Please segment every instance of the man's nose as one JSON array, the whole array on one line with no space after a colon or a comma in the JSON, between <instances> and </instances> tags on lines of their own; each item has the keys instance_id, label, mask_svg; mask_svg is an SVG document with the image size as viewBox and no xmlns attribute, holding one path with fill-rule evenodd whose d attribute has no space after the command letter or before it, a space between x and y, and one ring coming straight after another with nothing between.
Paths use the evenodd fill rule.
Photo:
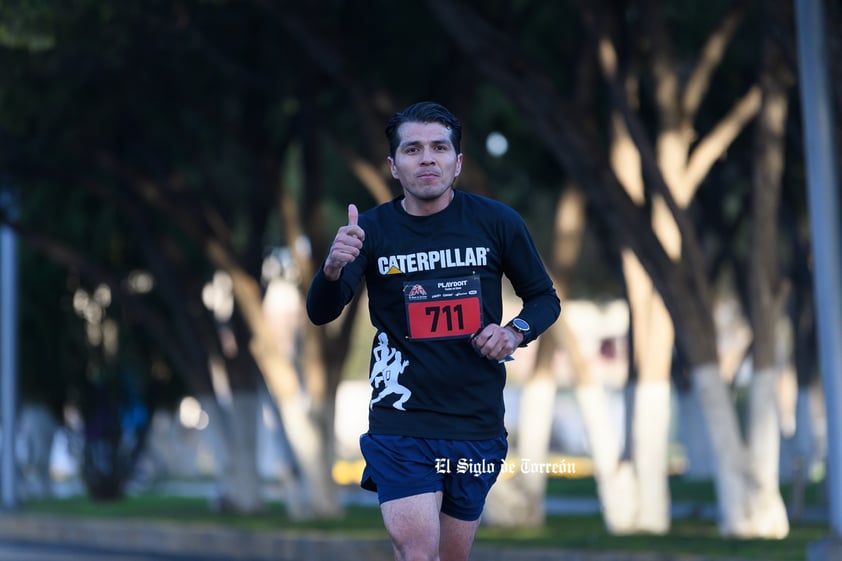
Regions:
<instances>
[{"instance_id":1,"label":"man's nose","mask_svg":"<svg viewBox=\"0 0 842 561\"><path fill-rule=\"evenodd\" d=\"M431 164L435 162L434 155L434 151L430 148L424 148L422 155L421 164Z\"/></svg>"}]
</instances>

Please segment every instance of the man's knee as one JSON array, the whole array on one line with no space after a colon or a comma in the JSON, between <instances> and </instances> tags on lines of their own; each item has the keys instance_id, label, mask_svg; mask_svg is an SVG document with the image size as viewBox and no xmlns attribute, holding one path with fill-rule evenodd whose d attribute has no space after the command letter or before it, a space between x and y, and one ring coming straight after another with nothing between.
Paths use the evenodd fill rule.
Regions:
<instances>
[{"instance_id":1,"label":"man's knee","mask_svg":"<svg viewBox=\"0 0 842 561\"><path fill-rule=\"evenodd\" d=\"M397 561L439 561L439 540L440 536L439 523L440 493L425 493L382 503L381 508L386 529L391 539Z\"/></svg>"},{"instance_id":2,"label":"man's knee","mask_svg":"<svg viewBox=\"0 0 842 561\"><path fill-rule=\"evenodd\" d=\"M440 561L467 561L470 555L474 541L476 533L480 523L479 519L472 521L459 520L445 514L441 514Z\"/></svg>"},{"instance_id":3,"label":"man's knee","mask_svg":"<svg viewBox=\"0 0 842 561\"><path fill-rule=\"evenodd\" d=\"M437 528L427 526L422 523L417 525L408 525L392 520L391 524L387 523L387 530L390 536L395 554L396 561L439 561L439 541L440 536Z\"/></svg>"},{"instance_id":4,"label":"man's knee","mask_svg":"<svg viewBox=\"0 0 842 561\"><path fill-rule=\"evenodd\" d=\"M437 548L430 552L427 548L409 547L400 548L396 545L394 545L395 557L396 561L439 561L439 556Z\"/></svg>"}]
</instances>

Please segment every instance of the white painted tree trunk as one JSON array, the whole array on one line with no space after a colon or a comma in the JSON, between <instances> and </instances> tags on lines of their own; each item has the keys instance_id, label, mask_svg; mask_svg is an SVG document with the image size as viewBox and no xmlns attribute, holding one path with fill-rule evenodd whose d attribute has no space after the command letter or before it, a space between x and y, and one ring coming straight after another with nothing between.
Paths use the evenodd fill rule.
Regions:
<instances>
[{"instance_id":1,"label":"white painted tree trunk","mask_svg":"<svg viewBox=\"0 0 842 561\"><path fill-rule=\"evenodd\" d=\"M796 400L795 423L795 430L791 438L784 441L785 448L782 454L781 463L783 479L790 481L792 485L792 493L790 497L791 510L790 515L793 521L801 520L805 511L806 487L810 479L820 454L815 437L811 407L811 396L812 388L805 386L799 386Z\"/></svg>"},{"instance_id":2,"label":"white painted tree trunk","mask_svg":"<svg viewBox=\"0 0 842 561\"><path fill-rule=\"evenodd\" d=\"M302 298L295 288L282 280L273 283L265 301L257 303L251 317L250 325L255 336L251 345L251 350L261 369L268 389L278 408L289 444L299 468L297 486L285 485L288 497L287 505L290 516L297 519L337 517L342 511L336 492L336 486L332 478L333 456L326 440L333 431L326 431L319 425L319 417L312 406L324 382L323 376L304 376L311 386L300 382L298 373L290 358L293 354L296 329L302 318ZM241 300L256 304L250 300L256 294L244 291ZM335 407L335 402L323 403L322 407Z\"/></svg>"},{"instance_id":3,"label":"white painted tree trunk","mask_svg":"<svg viewBox=\"0 0 842 561\"><path fill-rule=\"evenodd\" d=\"M600 502L606 527L611 534L624 534L634 531L636 515L640 499L638 494L632 464L620 461L620 444L619 435L611 428L609 409L603 384L578 384L575 392L587 433Z\"/></svg>"},{"instance_id":4,"label":"white painted tree trunk","mask_svg":"<svg viewBox=\"0 0 842 561\"><path fill-rule=\"evenodd\" d=\"M231 397L230 420L232 436L226 447L222 484L225 496L235 511L249 513L261 510L264 504L257 464L257 428L259 409L259 399L256 393L234 392Z\"/></svg>"},{"instance_id":5,"label":"white painted tree trunk","mask_svg":"<svg viewBox=\"0 0 842 561\"><path fill-rule=\"evenodd\" d=\"M547 474L518 472L512 478L502 475L489 493L483 517L484 521L490 525L501 527L540 527L544 525L546 512L545 501ZM515 464L520 465L521 461L541 463L545 462L548 454L551 432L551 421L555 402L557 385L554 378L548 375L535 375L524 384L520 400L520 416L518 428L516 449L510 451L509 456Z\"/></svg>"},{"instance_id":6,"label":"white painted tree trunk","mask_svg":"<svg viewBox=\"0 0 842 561\"><path fill-rule=\"evenodd\" d=\"M257 398L254 394L242 395L232 394L230 405L223 409L214 395L198 395L197 399L210 418L210 423L207 430L210 430L218 481L219 495L215 499L220 510L246 513L260 510L264 506L260 490L256 446L257 420L255 416Z\"/></svg>"},{"instance_id":7,"label":"white painted tree trunk","mask_svg":"<svg viewBox=\"0 0 842 561\"><path fill-rule=\"evenodd\" d=\"M636 519L636 530L651 533L664 534L670 529L670 495L668 481L669 458L668 451L671 410L671 385L668 381L640 381L635 386L635 398L632 430L634 471L637 477L638 490L636 495L641 498Z\"/></svg>"},{"instance_id":8,"label":"white painted tree trunk","mask_svg":"<svg viewBox=\"0 0 842 561\"><path fill-rule=\"evenodd\" d=\"M762 407L752 407L758 410L757 418L750 418L749 424L753 432L752 439L759 439L760 444L747 449L742 443L735 411L727 388L716 365L709 365L695 369L692 375L694 387L703 406L707 428L710 435L716 461L715 478L718 496L720 532L726 536L745 538L783 538L788 530L786 512L777 487L778 445L769 443L777 438L772 432L778 430L777 416L764 411L774 407L777 400L773 398ZM769 395L774 396L774 377L767 372L767 378L752 383L760 385L753 389L753 400L770 400ZM775 467L764 466L760 471L756 470L756 462L771 462ZM767 483L760 482L757 473L761 473Z\"/></svg>"},{"instance_id":9,"label":"white painted tree trunk","mask_svg":"<svg viewBox=\"0 0 842 561\"><path fill-rule=\"evenodd\" d=\"M324 455L324 435L310 416L303 395L296 399L285 399L278 404L287 437L294 452L300 471L302 482L306 487L300 489L304 499L301 503L303 507L301 512L290 512L292 516L301 518L318 517L322 518L339 516L343 512L336 493L336 486L332 479L332 462L327 460Z\"/></svg>"},{"instance_id":10,"label":"white painted tree trunk","mask_svg":"<svg viewBox=\"0 0 842 561\"><path fill-rule=\"evenodd\" d=\"M633 522L624 532L666 533L669 529L671 516L668 477L668 450L671 403L671 382L670 375L674 337L673 324L660 296L656 292L648 275L634 254L627 251L623 253L623 265L629 296L634 344L633 359L639 381L631 383L632 413L630 424L632 474L638 502ZM668 233L669 228L661 227Z\"/></svg>"},{"instance_id":11,"label":"white painted tree trunk","mask_svg":"<svg viewBox=\"0 0 842 561\"><path fill-rule=\"evenodd\" d=\"M710 437L715 461L714 478L718 496L719 522L720 532L725 536L741 537L751 535L751 521L747 508L747 478L746 466L748 458L742 445L736 414L727 387L723 381L717 364L710 364L693 369L691 376L694 391L697 395L702 408L708 433Z\"/></svg>"},{"instance_id":12,"label":"white painted tree trunk","mask_svg":"<svg viewBox=\"0 0 842 561\"><path fill-rule=\"evenodd\" d=\"M18 491L24 500L35 498L39 499L52 494L52 482L50 474L51 452L55 433L59 426L57 421L46 406L40 403L31 403L23 402L18 415L16 436L14 450L15 464L20 476Z\"/></svg>"},{"instance_id":13,"label":"white painted tree trunk","mask_svg":"<svg viewBox=\"0 0 842 561\"><path fill-rule=\"evenodd\" d=\"M749 416L748 420L750 468L754 483L752 496L755 530L758 536L769 538L785 538L789 531L788 515L779 488L780 440L780 428L777 391L779 377L776 368L754 371L750 389Z\"/></svg>"},{"instance_id":14,"label":"white painted tree trunk","mask_svg":"<svg viewBox=\"0 0 842 561\"><path fill-rule=\"evenodd\" d=\"M693 391L685 391L678 394L680 417L678 422L680 439L684 449L684 453L687 463L684 473L684 477L694 480L703 480L713 478L715 462L713 456L713 451L708 434L703 412L698 395Z\"/></svg>"},{"instance_id":15,"label":"white painted tree trunk","mask_svg":"<svg viewBox=\"0 0 842 561\"><path fill-rule=\"evenodd\" d=\"M799 386L796 408L796 430L793 437L794 441L795 454L800 457L803 465L803 472L808 478L813 471L814 466L819 464L825 448L824 435L822 430L817 430L815 418L816 413L814 403L822 401L821 396L815 395L821 392L814 385L808 386Z\"/></svg>"},{"instance_id":16,"label":"white painted tree trunk","mask_svg":"<svg viewBox=\"0 0 842 561\"><path fill-rule=\"evenodd\" d=\"M588 435L604 520L609 533L621 535L640 532L661 533L668 531L670 524L670 503L667 479L667 451L670 414L670 382L644 382L634 387L634 415L632 433L634 452L632 462L622 460L619 436L607 422L610 418L604 387L598 384L579 385L576 394Z\"/></svg>"}]
</instances>

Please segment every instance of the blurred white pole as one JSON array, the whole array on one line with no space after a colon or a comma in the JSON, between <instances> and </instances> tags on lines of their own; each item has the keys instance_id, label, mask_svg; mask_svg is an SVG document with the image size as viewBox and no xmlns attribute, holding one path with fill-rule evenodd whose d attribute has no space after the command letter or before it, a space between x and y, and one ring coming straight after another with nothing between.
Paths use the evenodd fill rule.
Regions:
<instances>
[{"instance_id":1,"label":"blurred white pole","mask_svg":"<svg viewBox=\"0 0 842 561\"><path fill-rule=\"evenodd\" d=\"M0 492L2 492L2 505L4 509L13 509L17 504L15 477L15 429L17 394L18 313L17 250L17 241L15 233L11 228L4 226L0 228L0 421L2 433L2 453L0 457ZM15 218L15 202L10 189L4 189L0 185L0 210L10 217Z\"/></svg>"},{"instance_id":2,"label":"blurred white pole","mask_svg":"<svg viewBox=\"0 0 842 561\"><path fill-rule=\"evenodd\" d=\"M842 238L840 223L840 196L835 157L834 120L828 84L823 5L823 0L795 0L798 55L802 115L805 134L805 152L807 167L808 195L814 262L813 274L818 333L819 361L826 403L828 452L826 475L828 479L829 523L835 538L842 538L842 343Z\"/></svg>"}]
</instances>

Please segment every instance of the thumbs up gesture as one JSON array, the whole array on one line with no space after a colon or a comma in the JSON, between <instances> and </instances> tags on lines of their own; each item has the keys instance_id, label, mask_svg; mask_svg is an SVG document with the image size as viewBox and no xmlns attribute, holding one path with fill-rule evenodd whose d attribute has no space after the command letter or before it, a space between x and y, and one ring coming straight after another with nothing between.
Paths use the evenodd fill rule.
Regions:
<instances>
[{"instance_id":1,"label":"thumbs up gesture","mask_svg":"<svg viewBox=\"0 0 842 561\"><path fill-rule=\"evenodd\" d=\"M351 203L348 207L348 224L339 228L324 265L323 270L326 277L331 280L336 280L340 277L342 269L359 255L366 234L358 225L358 208Z\"/></svg>"}]
</instances>

